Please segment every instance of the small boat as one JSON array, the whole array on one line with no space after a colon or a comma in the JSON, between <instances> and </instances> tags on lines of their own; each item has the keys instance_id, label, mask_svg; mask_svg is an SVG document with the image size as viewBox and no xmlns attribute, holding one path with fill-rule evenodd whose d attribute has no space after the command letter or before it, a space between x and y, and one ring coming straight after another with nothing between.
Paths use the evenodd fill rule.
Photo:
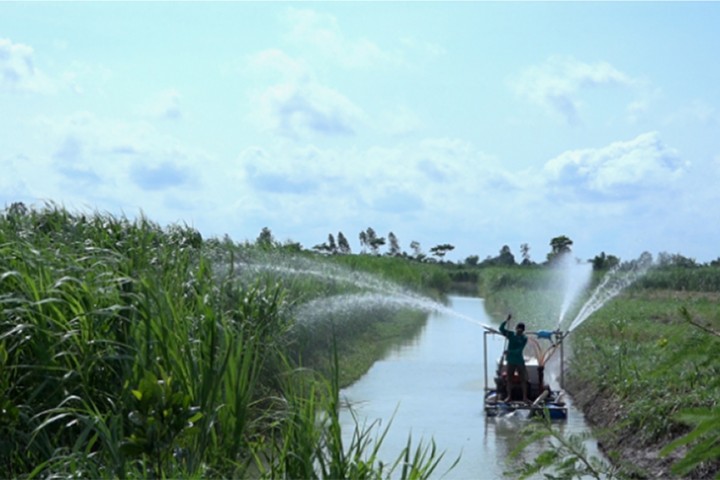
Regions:
<instances>
[{"instance_id":1,"label":"small boat","mask_svg":"<svg viewBox=\"0 0 720 480\"><path fill-rule=\"evenodd\" d=\"M564 393L562 389L564 377L564 370L563 333L559 331L548 331L526 332L529 338L525 351L525 362L527 373L527 395L530 402L523 402L522 388L520 376L515 372L512 378L507 379L505 355L501 355L497 362L492 385L488 380L487 335L501 335L497 330L486 328L484 335L485 379L484 408L487 417L503 416L516 411L524 411L531 415L544 415L553 420L566 420L568 412L566 405L563 401ZM560 354L560 385L558 390L553 390L546 381L545 374L545 364L558 350ZM511 384L510 400L506 402L508 380ZM550 342L549 347L543 347L540 340L546 340ZM532 354L528 355L528 349Z\"/></svg>"}]
</instances>

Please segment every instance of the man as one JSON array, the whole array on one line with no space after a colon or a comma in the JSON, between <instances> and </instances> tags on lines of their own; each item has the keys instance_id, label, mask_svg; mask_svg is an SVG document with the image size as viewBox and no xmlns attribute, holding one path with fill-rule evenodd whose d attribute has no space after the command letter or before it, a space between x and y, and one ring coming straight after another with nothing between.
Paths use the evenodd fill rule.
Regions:
<instances>
[{"instance_id":1,"label":"man","mask_svg":"<svg viewBox=\"0 0 720 480\"><path fill-rule=\"evenodd\" d=\"M511 379L516 371L519 375L521 382L523 397L523 402L529 403L527 392L527 372L524 360L523 351L527 342L527 338L524 333L525 329L525 325L521 322L517 324L514 332L505 327L510 321L513 315L509 314L506 320L499 327L500 333L507 338L508 343L508 347L506 351L506 376L507 397L503 400L508 403L511 399Z\"/></svg>"}]
</instances>

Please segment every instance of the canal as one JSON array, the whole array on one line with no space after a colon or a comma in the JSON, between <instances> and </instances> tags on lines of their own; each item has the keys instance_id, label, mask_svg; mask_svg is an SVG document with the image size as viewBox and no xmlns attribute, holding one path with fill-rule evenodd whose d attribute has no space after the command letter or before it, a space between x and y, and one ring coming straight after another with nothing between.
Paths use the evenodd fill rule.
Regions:
<instances>
[{"instance_id":1,"label":"canal","mask_svg":"<svg viewBox=\"0 0 720 480\"><path fill-rule=\"evenodd\" d=\"M484 378L483 328L467 318L489 325L498 324L485 313L482 299L456 296L450 299L450 310L457 313L441 312L431 314L426 325L419 335L393 350L380 360L358 381L340 393L346 406L341 413L344 439L348 445L357 421L361 427L374 425L374 438L390 425L380 448L380 458L386 463L392 463L406 445L410 434L415 447L421 439L426 444L433 440L444 456L432 478L461 479L489 479L514 477L511 473L523 458L528 462L548 446L536 444L524 449L522 457L510 456L522 439L529 420L520 415L497 418L486 418L483 408ZM568 420L556 425L562 433L583 433L589 431L580 411L573 407L570 398L566 396L569 407ZM503 348L503 338L498 335L488 335L488 376L491 383L495 363ZM593 455L599 455L592 439L585 444ZM447 470L459 456L459 462L451 471Z\"/></svg>"}]
</instances>

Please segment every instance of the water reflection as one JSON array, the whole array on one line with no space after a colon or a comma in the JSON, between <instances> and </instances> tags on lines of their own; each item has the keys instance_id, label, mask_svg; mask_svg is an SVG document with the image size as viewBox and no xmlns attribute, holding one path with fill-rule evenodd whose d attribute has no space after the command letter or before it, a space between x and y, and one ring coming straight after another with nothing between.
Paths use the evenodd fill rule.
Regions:
<instances>
[{"instance_id":1,"label":"water reflection","mask_svg":"<svg viewBox=\"0 0 720 480\"><path fill-rule=\"evenodd\" d=\"M380 457L386 462L394 462L411 434L414 446L421 439L426 443L433 439L445 456L434 478L462 479L475 478L502 478L521 461L509 457L519 444L527 420L520 415L490 419L486 418L483 409L484 376L483 365L483 329L475 323L464 320L462 315L489 324L495 323L486 315L481 298L452 297L450 307L461 316L444 313L433 314L418 337L391 352L383 359L377 362L364 377L341 393L353 410L361 425L377 421L381 432L391 421L391 425L380 449ZM588 431L581 414L570 405L568 421L560 427L566 432L578 433ZM492 381L493 365L503 349L503 338L492 334L488 339L489 380ZM355 424L349 410L340 413L346 442L350 441ZM541 451L541 445L525 450L524 457L529 460ZM459 454L460 462L452 471L443 475Z\"/></svg>"}]
</instances>

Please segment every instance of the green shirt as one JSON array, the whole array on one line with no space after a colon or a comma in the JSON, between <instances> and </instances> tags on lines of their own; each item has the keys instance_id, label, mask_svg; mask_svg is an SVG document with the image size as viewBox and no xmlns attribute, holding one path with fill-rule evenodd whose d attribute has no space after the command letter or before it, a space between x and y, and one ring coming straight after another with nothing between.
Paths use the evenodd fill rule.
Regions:
<instances>
[{"instance_id":1,"label":"green shirt","mask_svg":"<svg viewBox=\"0 0 720 480\"><path fill-rule=\"evenodd\" d=\"M527 337L523 334L518 335L515 331L508 330L504 327L508 321L504 321L499 327L500 333L508 339L508 345L506 359L508 364L519 365L524 365L524 360L523 351L527 342Z\"/></svg>"}]
</instances>

